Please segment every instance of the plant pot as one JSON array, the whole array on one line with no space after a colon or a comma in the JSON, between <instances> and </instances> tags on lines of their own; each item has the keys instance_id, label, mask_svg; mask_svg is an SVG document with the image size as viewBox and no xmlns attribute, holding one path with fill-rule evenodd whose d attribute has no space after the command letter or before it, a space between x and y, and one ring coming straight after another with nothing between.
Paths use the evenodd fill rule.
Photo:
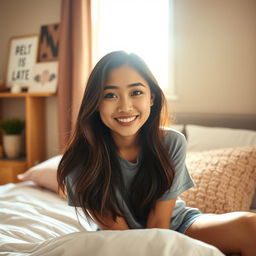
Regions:
<instances>
[{"instance_id":1,"label":"plant pot","mask_svg":"<svg viewBox=\"0 0 256 256\"><path fill-rule=\"evenodd\" d=\"M20 156L21 152L21 135L3 135L3 144L5 156L8 158L17 158Z\"/></svg>"}]
</instances>

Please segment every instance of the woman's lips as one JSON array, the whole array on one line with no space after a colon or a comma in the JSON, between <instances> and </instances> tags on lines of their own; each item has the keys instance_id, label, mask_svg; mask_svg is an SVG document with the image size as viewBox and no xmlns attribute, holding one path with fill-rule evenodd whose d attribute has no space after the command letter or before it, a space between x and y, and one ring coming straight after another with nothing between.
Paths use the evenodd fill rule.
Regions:
<instances>
[{"instance_id":1,"label":"woman's lips","mask_svg":"<svg viewBox=\"0 0 256 256\"><path fill-rule=\"evenodd\" d=\"M133 124L136 119L137 119L138 115L133 115L135 116L126 116L116 117L115 119L120 125L124 126L128 126Z\"/></svg>"}]
</instances>

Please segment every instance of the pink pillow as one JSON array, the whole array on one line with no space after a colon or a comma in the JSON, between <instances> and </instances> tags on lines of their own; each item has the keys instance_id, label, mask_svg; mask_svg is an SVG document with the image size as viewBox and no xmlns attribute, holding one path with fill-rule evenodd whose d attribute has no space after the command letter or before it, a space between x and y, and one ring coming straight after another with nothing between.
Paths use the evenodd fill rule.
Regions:
<instances>
[{"instance_id":1,"label":"pink pillow","mask_svg":"<svg viewBox=\"0 0 256 256\"><path fill-rule=\"evenodd\" d=\"M62 157L62 155L58 155L47 160L29 169L25 172L17 176L19 180L24 181L32 181L43 187L55 192L58 192L57 176L57 169L60 161Z\"/></svg>"},{"instance_id":2,"label":"pink pillow","mask_svg":"<svg viewBox=\"0 0 256 256\"><path fill-rule=\"evenodd\" d=\"M245 147L239 147L207 151L190 153L188 154L186 162L189 171L196 184L196 186L185 192L179 197L186 202L188 206L198 208L205 213L222 213L234 211L249 211L252 201L256 185L256 146L247 146Z\"/></svg>"}]
</instances>

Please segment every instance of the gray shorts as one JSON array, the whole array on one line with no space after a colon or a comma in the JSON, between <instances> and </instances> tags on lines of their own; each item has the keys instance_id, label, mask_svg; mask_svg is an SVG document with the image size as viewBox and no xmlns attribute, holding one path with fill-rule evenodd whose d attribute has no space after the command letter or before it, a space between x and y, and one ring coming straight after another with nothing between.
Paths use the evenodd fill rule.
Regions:
<instances>
[{"instance_id":1,"label":"gray shorts","mask_svg":"<svg viewBox=\"0 0 256 256\"><path fill-rule=\"evenodd\" d=\"M185 215L185 216L182 223L176 230L176 231L181 233L185 233L186 231L193 222L196 221L197 218L203 215L198 209L194 209L196 210L190 211Z\"/></svg>"}]
</instances>

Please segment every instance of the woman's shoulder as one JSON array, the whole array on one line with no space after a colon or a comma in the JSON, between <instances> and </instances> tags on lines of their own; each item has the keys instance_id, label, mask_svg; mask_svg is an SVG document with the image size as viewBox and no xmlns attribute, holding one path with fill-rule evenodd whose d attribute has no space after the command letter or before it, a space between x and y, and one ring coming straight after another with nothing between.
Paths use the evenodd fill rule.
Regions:
<instances>
[{"instance_id":1,"label":"woman's shoulder","mask_svg":"<svg viewBox=\"0 0 256 256\"><path fill-rule=\"evenodd\" d=\"M164 133L165 140L179 140L183 141L186 140L185 135L181 132L170 127L161 127L161 129Z\"/></svg>"},{"instance_id":2,"label":"woman's shoulder","mask_svg":"<svg viewBox=\"0 0 256 256\"><path fill-rule=\"evenodd\" d=\"M186 139L183 133L174 129L170 127L162 127L161 129L163 130L164 134L164 142L167 147L167 148L171 149L170 148L174 149L175 148L181 148L181 147L185 149L187 144Z\"/></svg>"}]
</instances>

